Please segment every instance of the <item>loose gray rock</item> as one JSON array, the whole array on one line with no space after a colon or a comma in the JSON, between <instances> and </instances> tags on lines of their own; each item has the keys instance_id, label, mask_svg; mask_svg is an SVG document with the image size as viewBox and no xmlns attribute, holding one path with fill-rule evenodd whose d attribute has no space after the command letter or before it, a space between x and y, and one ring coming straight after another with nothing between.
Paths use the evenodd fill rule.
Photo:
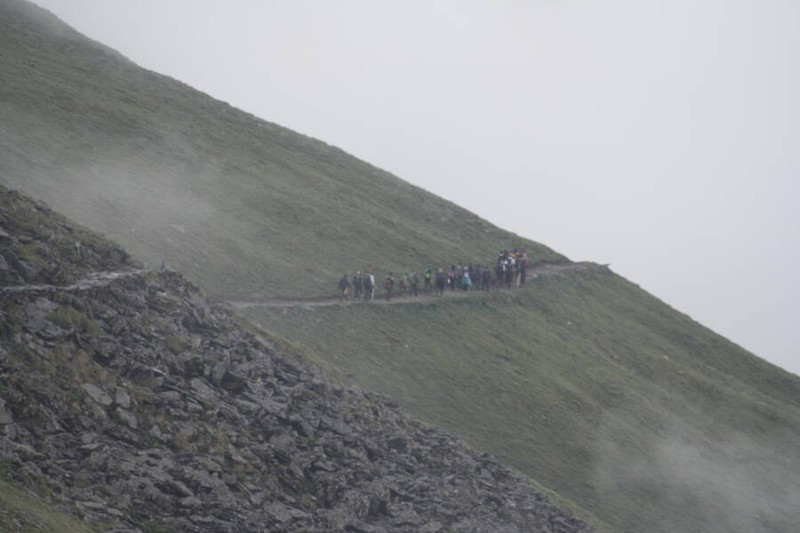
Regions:
<instances>
[{"instance_id":1,"label":"loose gray rock","mask_svg":"<svg viewBox=\"0 0 800 533\"><path fill-rule=\"evenodd\" d=\"M123 409L130 409L131 405L131 398L127 391L123 389L118 388L115 394L115 403Z\"/></svg>"},{"instance_id":2,"label":"loose gray rock","mask_svg":"<svg viewBox=\"0 0 800 533\"><path fill-rule=\"evenodd\" d=\"M44 487L61 508L73 510L105 531L134 532L161 530L196 532L278 531L283 532L526 532L589 533L592 528L549 503L528 481L490 457L467 448L459 439L413 420L386 398L355 388L327 383L319 370L284 355L279 347L253 336L221 309L208 304L199 290L174 272L143 272L117 247L79 236L80 228L65 229L46 211L32 209L41 219L43 238L27 236L49 260L47 272L24 264L19 256L20 236L10 218L0 227L0 287L10 296L0 300L0 453L10 475L32 492ZM83 243L76 254L75 239Z\"/></svg>"},{"instance_id":3,"label":"loose gray rock","mask_svg":"<svg viewBox=\"0 0 800 533\"><path fill-rule=\"evenodd\" d=\"M116 415L121 422L125 424L128 428L133 429L138 429L138 420L135 414L121 407L118 407L115 412Z\"/></svg>"},{"instance_id":4,"label":"loose gray rock","mask_svg":"<svg viewBox=\"0 0 800 533\"><path fill-rule=\"evenodd\" d=\"M89 383L85 383L80 387L90 396L92 400L105 407L112 405L113 401L112 397L102 389L94 384Z\"/></svg>"},{"instance_id":5,"label":"loose gray rock","mask_svg":"<svg viewBox=\"0 0 800 533\"><path fill-rule=\"evenodd\" d=\"M5 405L5 401L0 397L0 425L7 425L13 423L13 418L10 412L6 409Z\"/></svg>"}]
</instances>

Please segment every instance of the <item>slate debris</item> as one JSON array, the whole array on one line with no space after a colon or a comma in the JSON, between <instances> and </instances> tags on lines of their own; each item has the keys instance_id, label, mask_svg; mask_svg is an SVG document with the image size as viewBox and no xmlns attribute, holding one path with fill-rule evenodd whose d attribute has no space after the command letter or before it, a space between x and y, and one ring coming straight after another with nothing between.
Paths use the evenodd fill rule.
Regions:
<instances>
[{"instance_id":1,"label":"slate debris","mask_svg":"<svg viewBox=\"0 0 800 533\"><path fill-rule=\"evenodd\" d=\"M469 450L458 438L411 419L385 397L360 389L328 382L323 374L245 329L222 309L209 304L198 289L174 272L99 277L79 290L19 290L21 284L53 284L53 271L69 272L70 282L95 272L139 268L117 247L95 245L89 255L78 247L50 248L49 243L74 237L78 229L52 218L52 212L32 204L27 215L36 214L49 231L29 232L22 240L7 209L0 218L0 423L0 461L16 482L31 488L48 487L42 497L87 521L120 533L143 532L157 528L189 532L295 531L402 532L590 532L590 526L555 507L523 478L488 455ZM36 247L49 264L21 268L23 248ZM21 210L27 200L16 194L13 199Z\"/></svg>"}]
</instances>

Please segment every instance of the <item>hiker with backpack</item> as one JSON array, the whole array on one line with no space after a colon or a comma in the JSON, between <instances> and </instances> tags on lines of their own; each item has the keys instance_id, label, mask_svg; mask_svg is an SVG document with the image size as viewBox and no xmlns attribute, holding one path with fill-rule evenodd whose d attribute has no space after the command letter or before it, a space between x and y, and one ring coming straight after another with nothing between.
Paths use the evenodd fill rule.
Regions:
<instances>
[{"instance_id":1,"label":"hiker with backpack","mask_svg":"<svg viewBox=\"0 0 800 533\"><path fill-rule=\"evenodd\" d=\"M509 254L510 255L506 258L505 267L505 285L506 289L511 289L514 279L516 271L516 262L513 256Z\"/></svg>"},{"instance_id":2,"label":"hiker with backpack","mask_svg":"<svg viewBox=\"0 0 800 533\"><path fill-rule=\"evenodd\" d=\"M518 269L520 273L520 286L525 286L527 279L527 272L529 261L524 249L521 249L518 255Z\"/></svg>"},{"instance_id":3,"label":"hiker with backpack","mask_svg":"<svg viewBox=\"0 0 800 533\"><path fill-rule=\"evenodd\" d=\"M462 290L467 291L471 290L472 286L472 283L469 271L468 269L464 269L461 278L461 286Z\"/></svg>"},{"instance_id":4,"label":"hiker with backpack","mask_svg":"<svg viewBox=\"0 0 800 533\"><path fill-rule=\"evenodd\" d=\"M363 292L363 279L360 271L355 271L357 272L353 275L352 282L354 293L354 299L358 301L362 300Z\"/></svg>"},{"instance_id":5,"label":"hiker with backpack","mask_svg":"<svg viewBox=\"0 0 800 533\"><path fill-rule=\"evenodd\" d=\"M418 297L419 287L419 277L416 272L412 272L409 277L410 286L411 292L414 297Z\"/></svg>"},{"instance_id":6,"label":"hiker with backpack","mask_svg":"<svg viewBox=\"0 0 800 533\"><path fill-rule=\"evenodd\" d=\"M468 266L469 275L472 282L472 286L473 290L480 290L482 287L482 279L481 274L480 267L471 263Z\"/></svg>"},{"instance_id":7,"label":"hiker with backpack","mask_svg":"<svg viewBox=\"0 0 800 533\"><path fill-rule=\"evenodd\" d=\"M488 266L485 266L482 271L482 287L485 292L489 292L491 287L491 272Z\"/></svg>"},{"instance_id":8,"label":"hiker with backpack","mask_svg":"<svg viewBox=\"0 0 800 533\"><path fill-rule=\"evenodd\" d=\"M351 291L351 285L347 274L345 273L340 280L338 284L338 288L341 294L341 301L346 301L349 299L349 295Z\"/></svg>"},{"instance_id":9,"label":"hiker with backpack","mask_svg":"<svg viewBox=\"0 0 800 533\"><path fill-rule=\"evenodd\" d=\"M448 277L446 273L440 267L436 274L435 281L436 289L439 296L443 296L447 282Z\"/></svg>"},{"instance_id":10,"label":"hiker with backpack","mask_svg":"<svg viewBox=\"0 0 800 533\"><path fill-rule=\"evenodd\" d=\"M451 290L455 290L457 282L457 273L455 265L451 265L451 266L448 272L447 277L448 286Z\"/></svg>"},{"instance_id":11,"label":"hiker with backpack","mask_svg":"<svg viewBox=\"0 0 800 533\"><path fill-rule=\"evenodd\" d=\"M501 252L498 258L495 268L496 283L498 288L502 288L505 282L506 258L506 252Z\"/></svg>"},{"instance_id":12,"label":"hiker with backpack","mask_svg":"<svg viewBox=\"0 0 800 533\"><path fill-rule=\"evenodd\" d=\"M428 264L424 272L424 285L423 290L426 294L430 293L432 289L433 275L433 271L432 266Z\"/></svg>"},{"instance_id":13,"label":"hiker with backpack","mask_svg":"<svg viewBox=\"0 0 800 533\"><path fill-rule=\"evenodd\" d=\"M386 301L390 301L395 282L392 272L389 272L388 276L384 279L384 288L386 292Z\"/></svg>"},{"instance_id":14,"label":"hiker with backpack","mask_svg":"<svg viewBox=\"0 0 800 533\"><path fill-rule=\"evenodd\" d=\"M375 286L375 278L371 271L368 271L363 279L364 291L364 299L370 302L372 302L374 298Z\"/></svg>"},{"instance_id":15,"label":"hiker with backpack","mask_svg":"<svg viewBox=\"0 0 800 533\"><path fill-rule=\"evenodd\" d=\"M406 295L410 288L410 282L408 274L404 274L400 277L399 284L399 291L401 295Z\"/></svg>"},{"instance_id":16,"label":"hiker with backpack","mask_svg":"<svg viewBox=\"0 0 800 533\"><path fill-rule=\"evenodd\" d=\"M437 295L442 296L446 289L468 291L491 291L493 284L495 289L509 289L523 287L527 281L527 271L532 264L523 247L500 251L493 267L474 263L457 262L443 268L427 265L421 274L413 270L408 273L400 273L397 278L390 271L383 282L386 300L389 302L399 288L401 296L419 296L421 285L424 294L431 294L435 290ZM377 288L375 277L371 270L357 271L350 279L346 273L339 282L338 287L343 302L348 301L352 295L356 301L364 300L372 302Z\"/></svg>"}]
</instances>

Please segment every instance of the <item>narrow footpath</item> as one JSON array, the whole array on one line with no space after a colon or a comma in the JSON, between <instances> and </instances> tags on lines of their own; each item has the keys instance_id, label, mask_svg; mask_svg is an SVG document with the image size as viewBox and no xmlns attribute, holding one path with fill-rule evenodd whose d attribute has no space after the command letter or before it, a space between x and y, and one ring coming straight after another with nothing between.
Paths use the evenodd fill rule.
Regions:
<instances>
[{"instance_id":1,"label":"narrow footpath","mask_svg":"<svg viewBox=\"0 0 800 533\"><path fill-rule=\"evenodd\" d=\"M339 295L331 296L300 298L278 298L260 301L228 301L220 302L236 310L254 308L313 308L335 306L364 305L398 305L419 303L442 299L463 298L485 293L484 291L476 290L467 291L446 289L443 295L439 295L434 292L426 294L420 291L419 296L403 295L394 295L391 300L386 300L385 293L382 289L376 288L373 302L352 299L343 301ZM528 282L543 276L561 275L566 272L606 270L609 266L588 262L579 262L577 263L543 263L535 265L528 270ZM493 288L491 292L503 291L507 290Z\"/></svg>"},{"instance_id":2,"label":"narrow footpath","mask_svg":"<svg viewBox=\"0 0 800 533\"><path fill-rule=\"evenodd\" d=\"M442 296L432 292L427 294L420 292L418 296L396 295L390 300L386 300L384 292L376 288L375 299L371 302L364 300L343 300L338 296L330 296L299 298L277 298L260 301L238 301L216 300L216 302L236 310L251 308L310 308L332 306L365 305L396 305L411 304L444 299L464 298L485 293L480 290L467 291L446 289ZM0 287L0 295L7 296L18 294L45 294L57 291L72 292L79 292L107 285L116 280L143 275L153 271L145 269L103 272L95 272L75 283L65 286L41 284L23 285ZM528 282L544 276L561 275L566 272L606 270L609 266L588 262L566 263L537 264L528 271ZM503 291L508 289L497 289L493 288L491 292Z\"/></svg>"},{"instance_id":3,"label":"narrow footpath","mask_svg":"<svg viewBox=\"0 0 800 533\"><path fill-rule=\"evenodd\" d=\"M118 279L143 275L151 271L144 269L139 269L135 270L95 272L91 273L85 278L69 285L55 285L43 284L17 285L0 287L0 295L29 294L45 294L57 291L70 292L79 292L84 291L98 287L105 286Z\"/></svg>"}]
</instances>

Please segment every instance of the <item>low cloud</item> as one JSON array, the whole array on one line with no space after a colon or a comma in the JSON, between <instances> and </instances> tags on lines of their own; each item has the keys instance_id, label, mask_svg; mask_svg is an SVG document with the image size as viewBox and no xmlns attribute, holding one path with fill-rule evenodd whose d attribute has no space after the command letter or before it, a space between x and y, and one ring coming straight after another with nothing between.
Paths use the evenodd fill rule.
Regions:
<instances>
[{"instance_id":1,"label":"low cloud","mask_svg":"<svg viewBox=\"0 0 800 533\"><path fill-rule=\"evenodd\" d=\"M625 530L654 532L753 533L789 531L800 522L800 478L795 461L785 455L797 438L787 434L773 433L756 438L740 433L731 433L722 438L713 438L701 428L672 423L668 427L637 442L625 442L620 431L614 431L614 424L604 425L594 451L595 467L592 483L600 501L628 501L633 506L642 506L645 515L665 517L656 523L626 524Z\"/></svg>"}]
</instances>

